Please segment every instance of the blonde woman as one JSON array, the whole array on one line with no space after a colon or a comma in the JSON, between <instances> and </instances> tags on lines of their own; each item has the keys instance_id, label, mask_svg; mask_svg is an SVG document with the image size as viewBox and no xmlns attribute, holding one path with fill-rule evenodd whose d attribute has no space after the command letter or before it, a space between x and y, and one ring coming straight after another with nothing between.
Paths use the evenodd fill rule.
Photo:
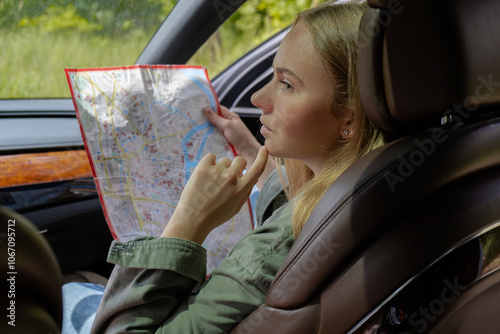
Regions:
<instances>
[{"instance_id":1,"label":"blonde woman","mask_svg":"<svg viewBox=\"0 0 500 334\"><path fill-rule=\"evenodd\" d=\"M125 243L114 242L111 247L108 260L116 264L99 307L92 331L96 333L134 332L147 333L227 333L265 301L267 290L311 212L329 185L356 159L384 142L384 135L366 119L359 102L356 73L356 46L358 26L366 5L345 2L337 4L330 3L299 14L290 31L284 39L274 60L274 77L266 86L253 95L252 102L262 110L262 133L266 140L262 148L248 132L242 132L243 126L239 119L225 108L222 119L209 112L209 117L242 154L232 161L226 159L216 162L213 155L205 156L186 185L175 213L160 238L144 237ZM257 181L265 189L264 180L273 169L273 163L268 156L284 158L290 185L290 201L274 213L263 226L246 236L208 279L205 273L206 251L201 245L210 231L232 217L241 208ZM245 167L248 173L240 176Z\"/></svg>"}]
</instances>

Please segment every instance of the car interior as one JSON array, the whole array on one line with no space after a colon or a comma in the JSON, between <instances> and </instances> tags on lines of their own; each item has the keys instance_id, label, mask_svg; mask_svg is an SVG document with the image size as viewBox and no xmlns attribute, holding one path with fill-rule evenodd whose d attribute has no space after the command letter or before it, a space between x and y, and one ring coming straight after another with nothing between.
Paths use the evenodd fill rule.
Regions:
<instances>
[{"instance_id":1,"label":"car interior","mask_svg":"<svg viewBox=\"0 0 500 334\"><path fill-rule=\"evenodd\" d=\"M358 58L360 92L364 109L371 120L394 135L393 141L361 158L334 182L313 212L269 290L266 303L240 324L233 333L434 333L494 333L499 325L497 302L500 290L500 271L483 269L480 237L499 226L500 220L500 116L498 112L500 92L494 78L500 78L500 71L496 61L500 39L498 23L494 18L500 11L498 1L369 1L372 8L366 12L360 25ZM398 317L390 323L391 308Z\"/></svg>"},{"instance_id":2,"label":"car interior","mask_svg":"<svg viewBox=\"0 0 500 334\"><path fill-rule=\"evenodd\" d=\"M500 325L498 306L500 291L499 250L488 250L487 243L500 228L500 67L497 63L500 43L500 2L492 0L399 0L372 0L359 28L358 75L363 108L371 120L390 134L391 142L364 156L346 170L331 186L313 212L269 289L265 303L234 329L233 333L494 333ZM26 209L15 205L0 210L1 221L16 220L18 262L27 264L17 268L17 277L31 277L16 283L19 303L26 301L26 313L35 321L20 330L33 333L33 327L56 333L61 321L60 288L63 275L83 270L107 277L112 267L104 261L112 238L102 213L92 177L77 181L52 183L55 204ZM260 111L250 104L250 96L267 82L271 73L272 56L276 51L286 29L245 56L212 81L221 103L239 113L253 133L258 133ZM182 36L164 33L185 24L179 19L166 20L138 60L137 64L184 63L219 26L222 14L227 19L238 7L233 4L223 11L202 0L198 8L181 1L170 15L175 18L191 15L190 20L208 22L204 31L187 26ZM47 113L29 121L57 118L61 122L72 118L70 104L55 114L46 100ZM82 148L73 131L63 148ZM5 204L8 191L22 198L24 193L16 188L4 190L0 195ZM40 186L32 186L27 190L42 197L48 190ZM3 155L19 148L9 145L0 148ZM7 268L7 258L2 257L3 266ZM179 52L164 52L170 48ZM74 196L68 201L68 192Z\"/></svg>"}]
</instances>

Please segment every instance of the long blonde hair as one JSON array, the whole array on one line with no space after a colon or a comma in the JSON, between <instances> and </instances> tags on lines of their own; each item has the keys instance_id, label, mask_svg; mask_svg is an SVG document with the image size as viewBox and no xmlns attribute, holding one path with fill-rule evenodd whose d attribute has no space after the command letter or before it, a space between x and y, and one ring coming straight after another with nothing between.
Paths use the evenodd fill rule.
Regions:
<instances>
[{"instance_id":1,"label":"long blonde hair","mask_svg":"<svg viewBox=\"0 0 500 334\"><path fill-rule=\"evenodd\" d=\"M350 118L352 135L349 139L341 138L336 148L331 152L329 160L321 172L316 175L302 162L292 159L283 159L289 183L289 197L294 199L293 228L295 236L299 234L311 213L330 185L357 159L371 150L385 144L385 134L367 118L362 108L360 100L357 79L357 36L359 24L367 5L363 3L346 2L340 3L329 2L299 14L295 20L294 25L300 22L304 23L309 30L315 50L325 62L335 83L336 89L331 108L338 118Z\"/></svg>"}]
</instances>

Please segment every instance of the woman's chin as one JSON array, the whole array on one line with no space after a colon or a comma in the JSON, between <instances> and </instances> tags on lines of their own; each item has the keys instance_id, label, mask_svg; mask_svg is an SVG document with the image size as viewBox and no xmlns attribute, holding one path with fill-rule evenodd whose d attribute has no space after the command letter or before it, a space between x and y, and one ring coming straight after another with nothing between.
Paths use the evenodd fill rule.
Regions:
<instances>
[{"instance_id":1,"label":"woman's chin","mask_svg":"<svg viewBox=\"0 0 500 334\"><path fill-rule=\"evenodd\" d=\"M280 152L282 151L276 149L269 140L266 140L264 144L266 147L269 155L275 158L282 158L283 156L283 152Z\"/></svg>"}]
</instances>

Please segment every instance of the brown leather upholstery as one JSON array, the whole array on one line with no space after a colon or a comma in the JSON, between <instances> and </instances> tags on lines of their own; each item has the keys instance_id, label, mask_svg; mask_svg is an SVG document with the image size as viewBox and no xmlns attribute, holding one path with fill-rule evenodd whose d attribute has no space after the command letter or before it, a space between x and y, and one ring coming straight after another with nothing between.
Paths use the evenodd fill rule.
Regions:
<instances>
[{"instance_id":1,"label":"brown leather upholstery","mask_svg":"<svg viewBox=\"0 0 500 334\"><path fill-rule=\"evenodd\" d=\"M488 106L494 106L500 103L500 69L498 62L500 40L498 14L500 10L500 2L496 1L445 0L433 1L429 0L417 1L391 0L387 9L372 9L367 12L360 25L359 36L359 68L361 97L365 111L370 118L380 126L392 131L409 126L428 124L434 121L436 125L444 114L452 110L459 111L456 115L464 119Z\"/></svg>"},{"instance_id":2,"label":"brown leather upholstery","mask_svg":"<svg viewBox=\"0 0 500 334\"><path fill-rule=\"evenodd\" d=\"M498 302L500 299L500 271L489 276L482 281L475 284L469 289L454 303L447 308L443 318L429 333L436 334L459 334L482 333L497 333L499 330L498 325L498 321L491 321L491 318L498 318Z\"/></svg>"},{"instance_id":3,"label":"brown leather upholstery","mask_svg":"<svg viewBox=\"0 0 500 334\"><path fill-rule=\"evenodd\" d=\"M497 63L500 58L500 4L496 1L443 0L400 1L398 12L393 14L383 9L369 9L360 25L359 76L362 101L368 115L376 124L402 137L362 157L333 183L310 217L269 290L266 303L239 325L232 333L346 333L382 305L392 294L448 251L500 219L500 89L494 80L500 81L500 67ZM450 110L456 110L444 126L440 124L441 117L448 116ZM500 327L500 318L488 319ZM471 95L477 97L473 106L469 105ZM373 33L362 34L367 26Z\"/></svg>"},{"instance_id":4,"label":"brown leather upholstery","mask_svg":"<svg viewBox=\"0 0 500 334\"><path fill-rule=\"evenodd\" d=\"M2 228L2 235L0 241L0 266L7 277L1 281L1 286L4 315L0 325L0 333L60 333L62 324L62 306L61 273L55 256L48 243L38 232L35 226L22 216L15 212L4 207L0 207L0 220ZM4 311L10 306L13 311ZM7 294L12 291L12 296ZM13 316L6 318L5 315Z\"/></svg>"}]
</instances>

